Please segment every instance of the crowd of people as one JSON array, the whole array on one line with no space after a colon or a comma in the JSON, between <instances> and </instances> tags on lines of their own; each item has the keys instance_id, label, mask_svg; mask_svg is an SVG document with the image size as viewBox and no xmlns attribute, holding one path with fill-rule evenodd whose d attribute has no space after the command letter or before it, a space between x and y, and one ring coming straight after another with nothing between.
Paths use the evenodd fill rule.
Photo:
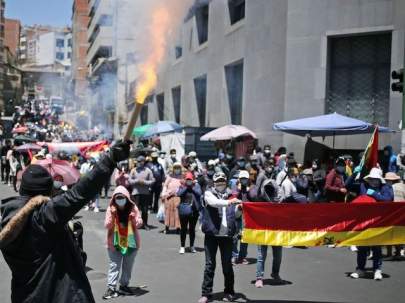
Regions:
<instances>
[{"instance_id":1,"label":"crowd of people","mask_svg":"<svg viewBox=\"0 0 405 303\"><path fill-rule=\"evenodd\" d=\"M274 203L347 203L405 201L405 186L403 179L405 168L405 155L394 155L391 146L385 147L378 165L365 173L360 164L361 156L356 159L344 154L328 161L316 159L301 164L295 159L295 155L282 146L275 153L269 145L255 149L251 154L235 158L232 152L218 152L218 157L205 162L200 160L196 152L192 151L180 157L174 148L167 154L154 146L139 152L135 158L129 159L130 144L126 142L116 143L109 150L93 158L82 155L50 155L44 150L39 153L40 157L59 157L71 162L72 166L79 170L82 176L77 184L69 188L56 176L52 176L42 167L26 160L21 163L10 141L6 139L1 150L1 178L6 185L14 183L18 164L24 170L19 191L20 197L3 201L0 241L0 248L13 273L12 292L13 302L22 302L26 297L39 298L44 302L65 302L65 295L73 289L78 302L95 302L84 270L85 258L78 238L72 232L72 218L80 209L100 211L100 196L108 197L111 184L115 187L108 204L104 222L109 260L107 288L104 299L114 298L121 294L131 295L132 291L129 286L133 264L141 244L139 229L150 230L149 214L154 213L163 225L162 234L179 233L179 254L196 253L195 243L196 231L199 225L204 236L205 265L200 303L208 302L212 297L217 251L220 251L225 286L224 301L235 301L233 266L248 264L248 244L240 242L243 226L243 202ZM357 268L349 275L355 279L365 276L367 259L372 258L374 279L382 280L382 246L367 247L350 247L357 252ZM28 119L27 107L24 114L16 114L17 127L37 122L48 129L44 136L60 136L59 131L49 133L49 129L58 129L64 123L55 120L53 115L48 116L46 106L38 111L34 109L34 116ZM255 286L262 289L268 246L260 245L256 251L257 266ZM271 277L281 283L280 272L283 248L279 246L271 246L273 255ZM405 255L403 245L387 248L387 254L397 258ZM19 224L30 224L31 228L25 232Z\"/></svg>"}]
</instances>

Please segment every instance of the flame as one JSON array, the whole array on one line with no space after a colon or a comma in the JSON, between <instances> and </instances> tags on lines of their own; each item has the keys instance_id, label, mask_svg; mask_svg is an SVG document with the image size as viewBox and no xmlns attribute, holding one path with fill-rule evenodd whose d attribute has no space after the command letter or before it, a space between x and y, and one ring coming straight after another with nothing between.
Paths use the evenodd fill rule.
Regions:
<instances>
[{"instance_id":1,"label":"flame","mask_svg":"<svg viewBox=\"0 0 405 303\"><path fill-rule=\"evenodd\" d=\"M151 50L146 59L139 67L140 77L140 81L136 88L136 103L143 104L146 98L155 87L157 83L157 71L158 67L162 62L165 56L165 52L168 38L170 31L169 31L172 21L167 7L162 6L153 11L152 20L150 27L149 38Z\"/></svg>"}]
</instances>

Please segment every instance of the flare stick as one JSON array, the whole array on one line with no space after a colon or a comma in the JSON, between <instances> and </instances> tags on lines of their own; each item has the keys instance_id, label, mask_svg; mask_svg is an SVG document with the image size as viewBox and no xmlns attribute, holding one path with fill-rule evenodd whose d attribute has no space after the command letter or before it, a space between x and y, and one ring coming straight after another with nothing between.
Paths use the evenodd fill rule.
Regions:
<instances>
[{"instance_id":1,"label":"flare stick","mask_svg":"<svg viewBox=\"0 0 405 303\"><path fill-rule=\"evenodd\" d=\"M135 127L136 123L141 111L143 104L136 102L135 104L135 108L131 115L130 119L128 123L127 129L124 136L124 141L127 141L131 139L134 127Z\"/></svg>"}]
</instances>

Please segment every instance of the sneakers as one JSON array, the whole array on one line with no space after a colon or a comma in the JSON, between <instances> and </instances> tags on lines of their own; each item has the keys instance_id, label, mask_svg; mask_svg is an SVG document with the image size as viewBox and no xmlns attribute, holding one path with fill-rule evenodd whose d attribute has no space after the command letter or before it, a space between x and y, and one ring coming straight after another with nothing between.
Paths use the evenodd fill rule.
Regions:
<instances>
[{"instance_id":1,"label":"sneakers","mask_svg":"<svg viewBox=\"0 0 405 303\"><path fill-rule=\"evenodd\" d=\"M103 296L102 298L105 300L106 300L118 297L119 294L118 293L115 289L109 287L106 291L106 292Z\"/></svg>"},{"instance_id":2,"label":"sneakers","mask_svg":"<svg viewBox=\"0 0 405 303\"><path fill-rule=\"evenodd\" d=\"M234 294L224 294L223 301L226 302L234 302L235 300L236 299Z\"/></svg>"},{"instance_id":3,"label":"sneakers","mask_svg":"<svg viewBox=\"0 0 405 303\"><path fill-rule=\"evenodd\" d=\"M119 291L122 295L129 296L133 295L134 294L131 288L127 286L124 286L120 285L119 290Z\"/></svg>"},{"instance_id":4,"label":"sneakers","mask_svg":"<svg viewBox=\"0 0 405 303\"><path fill-rule=\"evenodd\" d=\"M185 247L180 247L179 254L184 254L185 252Z\"/></svg>"},{"instance_id":5,"label":"sneakers","mask_svg":"<svg viewBox=\"0 0 405 303\"><path fill-rule=\"evenodd\" d=\"M263 288L263 280L261 279L257 279L255 283L255 287L258 288Z\"/></svg>"},{"instance_id":6,"label":"sneakers","mask_svg":"<svg viewBox=\"0 0 405 303\"><path fill-rule=\"evenodd\" d=\"M237 259L233 262L236 262L233 264L237 264L248 265L249 263L249 261L245 258L235 258Z\"/></svg>"},{"instance_id":7,"label":"sneakers","mask_svg":"<svg viewBox=\"0 0 405 303\"><path fill-rule=\"evenodd\" d=\"M97 207L95 207L94 210L95 214L96 213L100 212L99 208Z\"/></svg>"},{"instance_id":8,"label":"sneakers","mask_svg":"<svg viewBox=\"0 0 405 303\"><path fill-rule=\"evenodd\" d=\"M191 246L190 248L190 252L193 253L197 253L197 252L194 246Z\"/></svg>"},{"instance_id":9,"label":"sneakers","mask_svg":"<svg viewBox=\"0 0 405 303\"><path fill-rule=\"evenodd\" d=\"M351 247L350 245L350 250L353 252L357 252L358 251L357 246L352 245Z\"/></svg>"},{"instance_id":10,"label":"sneakers","mask_svg":"<svg viewBox=\"0 0 405 303\"><path fill-rule=\"evenodd\" d=\"M204 296L202 296L198 301L198 303L205 303L209 302L209 301L208 297Z\"/></svg>"},{"instance_id":11,"label":"sneakers","mask_svg":"<svg viewBox=\"0 0 405 303\"><path fill-rule=\"evenodd\" d=\"M350 277L354 279L364 278L365 276L366 275L364 270L356 270L357 271L352 273L351 272Z\"/></svg>"},{"instance_id":12,"label":"sneakers","mask_svg":"<svg viewBox=\"0 0 405 303\"><path fill-rule=\"evenodd\" d=\"M381 270L376 270L374 273L374 280L379 281L383 279L382 272Z\"/></svg>"},{"instance_id":13,"label":"sneakers","mask_svg":"<svg viewBox=\"0 0 405 303\"><path fill-rule=\"evenodd\" d=\"M89 206L85 206L84 209L85 211L89 211Z\"/></svg>"}]
</instances>

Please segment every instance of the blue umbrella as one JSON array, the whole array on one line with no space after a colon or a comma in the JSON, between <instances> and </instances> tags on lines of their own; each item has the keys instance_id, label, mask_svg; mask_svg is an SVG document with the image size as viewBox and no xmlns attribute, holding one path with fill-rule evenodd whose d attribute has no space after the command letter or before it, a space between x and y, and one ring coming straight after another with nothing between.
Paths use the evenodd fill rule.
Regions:
<instances>
[{"instance_id":1,"label":"blue umbrella","mask_svg":"<svg viewBox=\"0 0 405 303\"><path fill-rule=\"evenodd\" d=\"M160 135L161 134L179 131L183 129L183 126L173 121L159 121L154 124L146 131L142 137L143 138L145 139Z\"/></svg>"}]
</instances>

